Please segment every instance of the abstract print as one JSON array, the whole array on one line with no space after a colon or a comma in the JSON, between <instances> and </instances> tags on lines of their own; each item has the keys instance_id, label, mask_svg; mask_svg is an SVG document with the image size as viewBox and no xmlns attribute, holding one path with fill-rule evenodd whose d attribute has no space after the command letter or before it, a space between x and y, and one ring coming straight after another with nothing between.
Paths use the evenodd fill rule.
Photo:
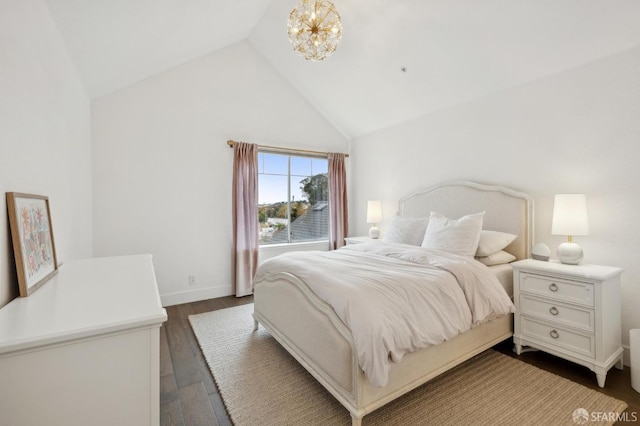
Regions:
<instances>
[{"instance_id":1,"label":"abstract print","mask_svg":"<svg viewBox=\"0 0 640 426\"><path fill-rule=\"evenodd\" d=\"M19 208L21 243L24 255L25 268L28 280L38 274L42 268L50 268L53 264L54 260L53 249L51 238L50 226L46 210L46 206L41 201L34 201L22 204Z\"/></svg>"}]
</instances>

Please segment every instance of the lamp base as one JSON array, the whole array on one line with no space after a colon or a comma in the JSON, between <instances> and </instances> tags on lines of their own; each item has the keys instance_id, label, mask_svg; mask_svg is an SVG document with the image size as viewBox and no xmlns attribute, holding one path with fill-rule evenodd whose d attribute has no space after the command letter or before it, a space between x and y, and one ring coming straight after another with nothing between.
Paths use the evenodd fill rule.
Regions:
<instances>
[{"instance_id":1,"label":"lamp base","mask_svg":"<svg viewBox=\"0 0 640 426\"><path fill-rule=\"evenodd\" d=\"M557 247L556 251L556 255L560 262L566 264L577 265L582 261L583 257L583 251L581 247L577 244L572 242L564 242Z\"/></svg>"},{"instance_id":2,"label":"lamp base","mask_svg":"<svg viewBox=\"0 0 640 426\"><path fill-rule=\"evenodd\" d=\"M380 236L380 231L378 227L376 226L372 226L369 230L369 237L372 239L378 239Z\"/></svg>"}]
</instances>

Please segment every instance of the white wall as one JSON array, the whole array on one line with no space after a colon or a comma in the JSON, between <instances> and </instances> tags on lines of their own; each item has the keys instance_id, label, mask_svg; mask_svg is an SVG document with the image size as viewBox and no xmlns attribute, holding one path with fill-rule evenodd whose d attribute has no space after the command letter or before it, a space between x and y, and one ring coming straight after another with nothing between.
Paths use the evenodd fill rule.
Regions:
<instances>
[{"instance_id":1,"label":"white wall","mask_svg":"<svg viewBox=\"0 0 640 426\"><path fill-rule=\"evenodd\" d=\"M232 279L231 187L233 152L225 143L229 139L269 145L345 152L348 142L246 43L242 42L200 59L155 76L128 88L95 100L92 106L93 174L95 252L96 256L152 253L161 296L165 305L233 294ZM193 287L188 284L188 275L195 275L197 284Z\"/></svg>"},{"instance_id":2,"label":"white wall","mask_svg":"<svg viewBox=\"0 0 640 426\"><path fill-rule=\"evenodd\" d=\"M622 283L623 344L628 348L628 329L640 327L640 265L638 258L640 251L640 166L640 47L555 75L362 137L351 143L351 188L350 213L352 235L365 235L369 226L365 223L367 199L382 199L385 221L381 226L382 233L397 209L397 199L418 189L452 179L466 179L512 187L530 194L535 198L535 240L546 244L554 251L564 237L550 235L550 227L554 193L586 192L591 231L591 235L573 238L585 251L584 263L604 264L625 268Z\"/></svg>"},{"instance_id":3,"label":"white wall","mask_svg":"<svg viewBox=\"0 0 640 426\"><path fill-rule=\"evenodd\" d=\"M58 32L50 18L45 5L39 0L22 1L0 0L0 196L0 307L19 295L4 193L13 191L46 195L50 201L53 231L59 260L92 256L90 144L90 107L89 100Z\"/></svg>"}]
</instances>

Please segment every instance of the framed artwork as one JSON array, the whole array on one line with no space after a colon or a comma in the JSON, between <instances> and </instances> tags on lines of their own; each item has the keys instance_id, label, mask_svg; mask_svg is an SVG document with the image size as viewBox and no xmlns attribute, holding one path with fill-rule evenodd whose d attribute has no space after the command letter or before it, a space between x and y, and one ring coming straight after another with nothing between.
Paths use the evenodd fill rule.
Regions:
<instances>
[{"instance_id":1,"label":"framed artwork","mask_svg":"<svg viewBox=\"0 0 640 426\"><path fill-rule=\"evenodd\" d=\"M6 196L9 220L17 272L20 296L25 297L32 293L53 276L57 273L58 269L48 196L8 192Z\"/></svg>"}]
</instances>

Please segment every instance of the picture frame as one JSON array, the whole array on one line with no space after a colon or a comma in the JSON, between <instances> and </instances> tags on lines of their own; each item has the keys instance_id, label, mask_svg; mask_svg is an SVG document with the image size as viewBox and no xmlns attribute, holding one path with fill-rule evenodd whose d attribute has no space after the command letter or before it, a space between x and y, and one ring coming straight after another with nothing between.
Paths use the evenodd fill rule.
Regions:
<instances>
[{"instance_id":1,"label":"picture frame","mask_svg":"<svg viewBox=\"0 0 640 426\"><path fill-rule=\"evenodd\" d=\"M20 296L26 297L35 291L58 272L58 266L48 196L11 192L7 192L6 197L10 228L17 273Z\"/></svg>"}]
</instances>

